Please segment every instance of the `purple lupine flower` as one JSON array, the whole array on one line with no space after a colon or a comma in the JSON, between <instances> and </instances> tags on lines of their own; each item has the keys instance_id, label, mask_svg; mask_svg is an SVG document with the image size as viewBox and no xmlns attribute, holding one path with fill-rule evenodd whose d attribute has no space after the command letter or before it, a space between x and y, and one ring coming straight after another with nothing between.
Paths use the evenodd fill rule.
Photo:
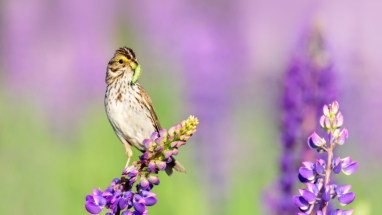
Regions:
<instances>
[{"instance_id":1,"label":"purple lupine flower","mask_svg":"<svg viewBox=\"0 0 382 215\"><path fill-rule=\"evenodd\" d=\"M324 116L329 119L329 124L321 127L328 132L328 144L314 132L308 139L308 146L320 152L328 152L328 157L327 166L322 159L317 159L315 164L312 162L307 161L303 162L304 167L301 167L299 177L306 179L300 181L306 185L308 189L300 189L298 190L301 196L294 196L293 199L294 204L304 213L301 214L310 214L315 204L318 204L320 209L316 214L327 215L327 206L330 200L336 197L342 206L348 205L354 201L356 195L352 192L349 192L351 185L344 185L337 187L337 184L330 184L330 175L332 171L336 174L338 174L342 171L348 175L352 174L358 169L358 164L356 161L352 161L350 157L347 157L343 159L337 158L333 158L333 151L335 146L340 146L344 144L343 134L346 132L346 140L348 136L348 133L346 129L340 130L343 123L343 117L340 111L338 113L339 105L337 100L328 106L326 104L323 109ZM341 210L337 209L330 214L333 215L338 215L352 214L353 210ZM324 184L322 177L326 177ZM310 181L315 181L315 183L310 183ZM312 142L317 142L313 144Z\"/></svg>"},{"instance_id":2,"label":"purple lupine flower","mask_svg":"<svg viewBox=\"0 0 382 215\"><path fill-rule=\"evenodd\" d=\"M121 179L117 178L113 179L109 187L104 191L93 189L94 195L90 195L86 196L86 200L85 207L88 212L92 214L99 214L104 207L110 210L109 215L121 214L124 215L143 215L148 214L148 207L155 205L158 201L155 193L151 192L154 186L159 185L159 177L155 175L160 171L164 170L168 162L172 160L171 156L175 156L177 153L167 154L174 151L178 152L178 148L186 143L190 136L194 134L199 123L197 118L191 116L169 132L166 130L161 130L159 133L155 132L151 135L151 139L147 139L143 141L148 150L139 156L139 161L134 162L132 166L128 166L123 170ZM168 138L175 133L177 134L171 138ZM133 186L138 191L133 191ZM139 179L139 183L135 184ZM132 207L135 211L131 211Z\"/></svg>"},{"instance_id":3,"label":"purple lupine flower","mask_svg":"<svg viewBox=\"0 0 382 215\"><path fill-rule=\"evenodd\" d=\"M100 213L105 206L106 204L106 199L101 195L102 193L102 191L95 189L93 189L93 191L94 195L87 195L86 198L85 208L89 213L96 214Z\"/></svg>"},{"instance_id":4,"label":"purple lupine flower","mask_svg":"<svg viewBox=\"0 0 382 215\"><path fill-rule=\"evenodd\" d=\"M296 159L296 154L302 154L303 158L313 160L317 157L307 149L310 147L320 151L322 146L326 144L326 140L313 131L317 128L317 116L323 105L333 100L336 93L334 79L333 77L335 72L331 62L327 60L324 62L320 60L327 56L324 42L319 31L314 29L304 42L296 54L284 79L284 90L282 108L283 113L281 138L283 151L280 160L281 172L279 186L278 190L281 190L281 198L272 200L272 204L268 207L275 214L297 214L296 209L292 203L285 203L286 199L290 199L294 194L294 186L298 181L296 177L296 167L300 165L300 160ZM313 183L317 175L323 174L326 164L323 160L319 159L315 163L311 162L304 162L304 166L299 169L299 177L300 181ZM298 143L307 141L303 138L313 133L308 139L308 146L304 146L303 151L297 151L298 147ZM319 120L321 125L326 126L329 119L323 117ZM341 124L341 116L337 121Z\"/></svg>"}]
</instances>

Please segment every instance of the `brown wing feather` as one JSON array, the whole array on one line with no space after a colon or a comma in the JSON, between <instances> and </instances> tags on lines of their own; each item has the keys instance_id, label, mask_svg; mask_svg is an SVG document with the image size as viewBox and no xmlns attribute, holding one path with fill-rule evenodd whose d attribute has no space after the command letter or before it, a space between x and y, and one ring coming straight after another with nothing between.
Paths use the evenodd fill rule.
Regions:
<instances>
[{"instance_id":1,"label":"brown wing feather","mask_svg":"<svg viewBox=\"0 0 382 215\"><path fill-rule=\"evenodd\" d=\"M147 93L142 86L138 83L137 84L137 85L140 91L141 96L143 99L143 105L149 110L153 123L156 128L157 132L162 129L162 128L156 114L153 106L152 103L151 99Z\"/></svg>"}]
</instances>

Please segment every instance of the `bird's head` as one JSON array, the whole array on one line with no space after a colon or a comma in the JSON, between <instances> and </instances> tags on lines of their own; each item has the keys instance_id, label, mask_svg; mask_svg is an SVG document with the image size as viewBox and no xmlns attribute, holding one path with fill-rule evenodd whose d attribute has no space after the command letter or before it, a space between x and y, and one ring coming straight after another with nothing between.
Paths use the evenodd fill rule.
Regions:
<instances>
[{"instance_id":1,"label":"bird's head","mask_svg":"<svg viewBox=\"0 0 382 215\"><path fill-rule=\"evenodd\" d=\"M124 74L125 75L126 75L129 82L132 80L134 75L137 76L136 71L139 66L137 62L137 59L133 50L129 48L125 47L124 47L117 49L113 57L109 62L107 67L106 82L109 84L116 80L116 79ZM138 77L134 78L137 79Z\"/></svg>"}]
</instances>

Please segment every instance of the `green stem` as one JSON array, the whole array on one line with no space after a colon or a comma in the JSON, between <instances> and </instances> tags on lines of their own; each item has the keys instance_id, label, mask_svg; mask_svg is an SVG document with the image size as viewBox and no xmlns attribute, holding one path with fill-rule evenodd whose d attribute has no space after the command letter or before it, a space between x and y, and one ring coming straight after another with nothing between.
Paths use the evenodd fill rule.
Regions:
<instances>
[{"instance_id":1,"label":"green stem","mask_svg":"<svg viewBox=\"0 0 382 215\"><path fill-rule=\"evenodd\" d=\"M326 172L325 180L324 191L325 193L326 188L329 186L331 170L332 170L331 166L333 155L333 151L334 145L333 145L330 143L329 142L330 146L327 152L328 152L328 156ZM327 202L326 204L323 200L322 202L322 209L323 215L326 215L327 209Z\"/></svg>"}]
</instances>

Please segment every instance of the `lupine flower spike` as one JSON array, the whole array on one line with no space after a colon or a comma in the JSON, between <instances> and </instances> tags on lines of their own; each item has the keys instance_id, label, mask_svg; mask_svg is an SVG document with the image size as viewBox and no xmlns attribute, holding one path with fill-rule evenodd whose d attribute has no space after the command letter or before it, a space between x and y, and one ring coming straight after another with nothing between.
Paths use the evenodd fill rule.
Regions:
<instances>
[{"instance_id":1,"label":"lupine flower spike","mask_svg":"<svg viewBox=\"0 0 382 215\"><path fill-rule=\"evenodd\" d=\"M168 130L161 130L152 134L150 139L143 140L143 144L147 147L147 151L140 156L138 161L133 162L133 165L128 167L123 170L121 179L115 178L107 188L103 191L97 189L93 189L93 195L87 195L86 200L85 207L88 212L92 214L99 214L104 208L111 209L106 215L148 215L148 206L154 206L157 202L157 194L151 192L154 186L160 184L159 178L156 174L160 171L165 170L167 163L171 162L171 156L177 155L179 147L186 144L186 141L196 132L196 127L199 123L197 118L191 115L188 119L177 125L172 127Z\"/></svg>"},{"instance_id":2,"label":"lupine flower spike","mask_svg":"<svg viewBox=\"0 0 382 215\"><path fill-rule=\"evenodd\" d=\"M322 138L315 132L309 137L307 143L309 147L316 150L320 153L328 152L328 158L327 162L321 159L317 159L315 163L307 161L303 162L304 166L299 169L299 180L306 185L308 189L299 189L300 196L294 196L293 199L294 204L303 212L298 215L307 215L311 213L315 204L319 204L319 209L316 214L319 215L327 215L327 206L330 200L336 197L342 206L348 205L354 201L356 195L352 192L349 192L351 185L346 185L338 186L335 184L330 184L330 178L331 172L338 174L342 171L344 174L349 175L353 174L358 168L358 164L356 161L352 161L350 157L342 158L335 158L333 154L333 150L335 146L344 144L348 137L348 132L346 128L341 129L344 120L341 112L339 112L339 105L337 101L335 101L331 104L323 106L323 115L320 119L321 126L328 134L328 139ZM337 209L329 215L351 215L354 210L343 210Z\"/></svg>"}]
</instances>

